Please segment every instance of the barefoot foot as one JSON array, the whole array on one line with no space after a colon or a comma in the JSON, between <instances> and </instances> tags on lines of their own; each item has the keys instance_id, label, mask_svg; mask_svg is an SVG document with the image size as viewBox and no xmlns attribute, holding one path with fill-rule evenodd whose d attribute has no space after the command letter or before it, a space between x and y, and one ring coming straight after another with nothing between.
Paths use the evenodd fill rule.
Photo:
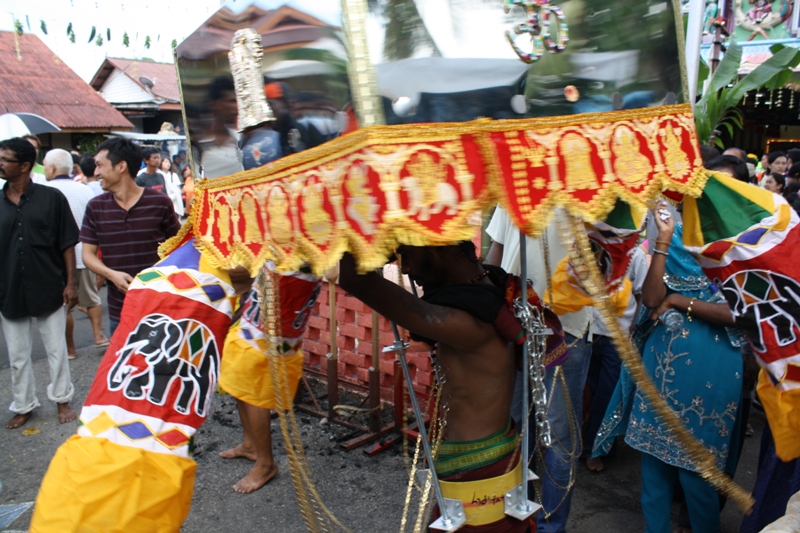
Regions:
<instances>
[{"instance_id":1,"label":"barefoot foot","mask_svg":"<svg viewBox=\"0 0 800 533\"><path fill-rule=\"evenodd\" d=\"M603 461L599 456L595 458L591 458L587 459L586 464L588 469L593 472L599 472L603 471L605 467Z\"/></svg>"},{"instance_id":2,"label":"barefoot foot","mask_svg":"<svg viewBox=\"0 0 800 533\"><path fill-rule=\"evenodd\" d=\"M242 494L247 494L256 491L277 475L278 470L276 465L273 463L268 466L255 465L245 477L240 480L233 486L233 490Z\"/></svg>"},{"instance_id":3,"label":"barefoot foot","mask_svg":"<svg viewBox=\"0 0 800 533\"><path fill-rule=\"evenodd\" d=\"M68 403L57 403L58 411L58 419L61 424L67 423L73 421L77 419L77 415L70 407Z\"/></svg>"},{"instance_id":4,"label":"barefoot foot","mask_svg":"<svg viewBox=\"0 0 800 533\"><path fill-rule=\"evenodd\" d=\"M33 413L29 412L22 414L17 414L10 419L7 423L5 427L8 429L16 429L24 425L28 420Z\"/></svg>"},{"instance_id":5,"label":"barefoot foot","mask_svg":"<svg viewBox=\"0 0 800 533\"><path fill-rule=\"evenodd\" d=\"M257 455L255 449L251 449L245 448L243 444L240 444L235 447L225 450L219 453L219 456L226 459L245 458L255 462Z\"/></svg>"}]
</instances>

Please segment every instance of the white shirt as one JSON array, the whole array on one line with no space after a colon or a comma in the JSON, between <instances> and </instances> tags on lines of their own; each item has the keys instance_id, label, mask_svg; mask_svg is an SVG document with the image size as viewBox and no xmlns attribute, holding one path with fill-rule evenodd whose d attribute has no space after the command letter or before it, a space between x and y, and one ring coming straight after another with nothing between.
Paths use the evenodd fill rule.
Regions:
<instances>
[{"instance_id":1,"label":"white shirt","mask_svg":"<svg viewBox=\"0 0 800 533\"><path fill-rule=\"evenodd\" d=\"M548 287L548 277L551 277L559 262L568 255L568 251L561 242L555 220L545 230L544 239L533 239L526 236L527 276L532 282L536 292L543 297ZM516 275L520 275L520 231L511 221L504 209L498 205L486 230L487 234L496 242L503 245L503 254L500 266L506 271ZM585 307L577 312L558 315L565 332L575 337L583 337L592 321L592 309ZM547 272L542 247L542 240L546 240L549 256L549 263L551 272ZM556 210L555 218L566 216L561 210Z\"/></svg>"},{"instance_id":2,"label":"white shirt","mask_svg":"<svg viewBox=\"0 0 800 533\"><path fill-rule=\"evenodd\" d=\"M80 232L87 205L94 197L93 191L84 184L75 182L70 178L65 179L56 179L45 181L44 185L52 187L61 191L67 199L74 218ZM78 242L75 247L76 261L76 269L84 269L86 267L82 259L82 243Z\"/></svg>"},{"instance_id":3,"label":"white shirt","mask_svg":"<svg viewBox=\"0 0 800 533\"><path fill-rule=\"evenodd\" d=\"M177 174L170 172L166 172L160 168L155 171L161 175L165 183L166 195L172 200L173 204L174 210L179 217L183 217L185 212L184 207L183 200L181 196L181 184ZM148 172L146 167L139 170L137 176Z\"/></svg>"},{"instance_id":4,"label":"white shirt","mask_svg":"<svg viewBox=\"0 0 800 533\"><path fill-rule=\"evenodd\" d=\"M649 268L647 256L639 246L635 246L634 253L627 274L632 283L632 290L628 304L622 316L618 318L618 322L624 334L628 334L633 320L634 320L637 307L636 295L641 295L643 284ZM598 310L593 307L594 320L591 330L593 335L611 336L603 321Z\"/></svg>"}]
</instances>

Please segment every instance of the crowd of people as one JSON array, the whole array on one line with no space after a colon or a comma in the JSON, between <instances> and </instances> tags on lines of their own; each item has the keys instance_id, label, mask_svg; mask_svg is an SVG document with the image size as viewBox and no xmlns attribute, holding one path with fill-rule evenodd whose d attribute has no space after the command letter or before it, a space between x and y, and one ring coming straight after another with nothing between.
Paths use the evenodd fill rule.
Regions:
<instances>
[{"instance_id":1,"label":"crowd of people","mask_svg":"<svg viewBox=\"0 0 800 533\"><path fill-rule=\"evenodd\" d=\"M48 151L37 168L38 139L15 138L0 142L0 177L5 181L0 209L0 250L7 260L0 262L0 315L11 362L13 399L8 429L23 427L38 404L31 362L31 326L35 317L45 346L50 373L46 397L57 404L61 424L77 418L69 404L74 394L68 360L76 355L71 310L78 305L89 317L97 347L110 343L102 325L101 280L106 282L109 335L120 326L120 314L128 288L138 273L158 262L158 245L178 233L181 218L191 210L191 169L181 160L121 138L108 139L92 154L77 156L59 148ZM354 259L347 253L341 263L340 281L343 288L429 345L447 376L442 397L447 406L447 433L434 466L445 483L478 482L518 469L518 433L528 415L521 403L521 381L510 337L497 325L506 306L507 274L520 275L520 234L505 211L497 206L487 230L493 244L482 262L470 243L441 247L401 246L402 270L423 288L422 300L376 274L357 275ZM594 308L559 314L568 359L547 369L548 419L555 444L542 450L530 439L542 481L538 499L544 507L533 522L502 516L487 529L466 530L567 532L576 469L582 459L590 471L602 472L619 436L641 453L642 508L649 533L672 532L671 506L676 493L683 493L684 507L678 522L679 531L720 532L720 511L725 502L686 455L623 368L607 326ZM650 216L646 234L634 252L628 274L631 290L619 320L641 352L645 367L673 411L713 455L719 468L733 477L746 436L755 380L753 355L736 330L729 306L682 243L681 210L661 201ZM704 146L704 166L783 196L797 211L800 206L800 149L768 153L759 163L736 147L722 154ZM267 483L276 473L269 437L269 408L276 408L275 393L268 383L269 401L258 402L246 390L236 393L244 430L243 443L220 454L227 458L245 457L257 463L233 489L250 493ZM777 464L767 428L762 439L762 455L755 495L763 504L742 524L742 533L755 533L780 516L790 495L800 490L800 470L795 462ZM242 308L224 346L231 356L223 359L222 384L234 392L241 381L229 376L254 374L247 354L265 348L254 340L260 324L250 275L240 271ZM526 238L528 275L537 294L547 295L549 267L567 257L570 243L561 243L556 219L541 240ZM313 305L320 280L297 271L305 295L294 304ZM302 368L302 323L292 337L296 388ZM778 468L785 481L778 487L769 482Z\"/></svg>"}]
</instances>

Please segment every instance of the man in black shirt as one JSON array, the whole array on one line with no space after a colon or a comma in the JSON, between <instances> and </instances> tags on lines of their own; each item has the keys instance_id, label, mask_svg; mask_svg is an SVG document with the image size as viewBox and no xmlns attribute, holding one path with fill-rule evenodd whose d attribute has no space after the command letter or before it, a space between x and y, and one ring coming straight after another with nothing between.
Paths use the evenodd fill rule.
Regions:
<instances>
[{"instance_id":1,"label":"man in black shirt","mask_svg":"<svg viewBox=\"0 0 800 533\"><path fill-rule=\"evenodd\" d=\"M59 421L65 423L76 419L76 415L69 405L74 393L69 367L65 331L67 311L77 304L78 296L74 245L78 242L78 230L67 200L58 189L33 183L30 174L37 155L33 146L21 137L0 142L0 178L7 180L0 198L0 253L4 259L0 263L0 312L12 370L13 401L9 409L16 414L6 423L6 428L15 429L26 423L34 409L40 405L36 395L31 356L31 319L35 317L47 353L51 382L47 388L47 397L57 404Z\"/></svg>"},{"instance_id":2,"label":"man in black shirt","mask_svg":"<svg viewBox=\"0 0 800 533\"><path fill-rule=\"evenodd\" d=\"M139 173L136 179L136 184L142 187L148 187L167 195L166 185L164 177L159 170L161 159L160 151L154 148L146 148L142 151L144 163L146 167L143 172Z\"/></svg>"}]
</instances>

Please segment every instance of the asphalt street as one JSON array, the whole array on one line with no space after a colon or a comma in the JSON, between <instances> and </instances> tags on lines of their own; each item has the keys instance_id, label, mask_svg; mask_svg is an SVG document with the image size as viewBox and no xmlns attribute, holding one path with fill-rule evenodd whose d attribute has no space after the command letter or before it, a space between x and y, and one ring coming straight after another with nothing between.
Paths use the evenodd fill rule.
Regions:
<instances>
[{"instance_id":1,"label":"asphalt street","mask_svg":"<svg viewBox=\"0 0 800 533\"><path fill-rule=\"evenodd\" d=\"M278 422L273 420L273 442L279 473L267 486L249 495L234 493L231 486L249 470L251 463L245 459L225 460L218 457L218 452L238 444L241 432L234 400L226 395L217 395L210 418L198 432L195 458L198 464L192 508L182 530L188 533L212 531L269 532L301 532L306 530L295 496ZM298 414L305 452L321 499L330 511L350 532L375 532L400 531L408 474L401 444L372 458L359 450L344 452L336 441L348 430L336 425L328 425L309 415ZM0 506L33 502L50 460L59 445L76 432L76 423L62 425L57 422L55 405L47 401L44 390L48 382L48 370L38 332L34 331L34 367L41 406L24 428L38 430L25 437L21 430L0 429L0 476L3 486L0 496ZM590 473L582 463L578 467L569 531L579 533L610 532L631 533L645 530L639 500L639 453L623 444L608 462L604 473ZM79 410L93 379L104 349L95 348L88 317L76 312L76 344L80 356L70 363L76 391L73 407ZM759 439L764 422L763 414L754 411L750 418L756 435L746 441L735 480L749 491L755 480ZM0 333L0 405L11 404L11 379L5 342ZM730 502L723 511L722 533L737 533L743 513ZM25 531L30 521L33 509L28 509L9 525L4 531Z\"/></svg>"}]
</instances>

